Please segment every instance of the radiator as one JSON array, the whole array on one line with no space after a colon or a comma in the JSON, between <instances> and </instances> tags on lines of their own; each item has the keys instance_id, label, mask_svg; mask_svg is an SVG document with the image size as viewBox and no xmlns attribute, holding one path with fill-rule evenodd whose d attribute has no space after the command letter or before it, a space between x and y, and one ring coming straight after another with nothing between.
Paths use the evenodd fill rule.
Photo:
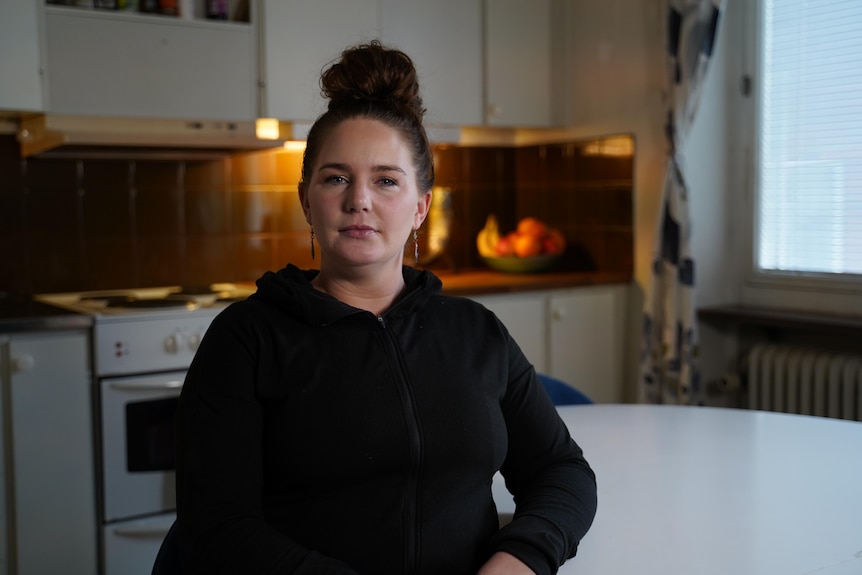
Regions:
<instances>
[{"instance_id":1,"label":"radiator","mask_svg":"<svg viewBox=\"0 0 862 575\"><path fill-rule=\"evenodd\" d=\"M757 344L747 353L744 371L747 384L747 397L748 407L753 409L829 417L858 421L862 421L862 354L842 353L786 345Z\"/></svg>"}]
</instances>

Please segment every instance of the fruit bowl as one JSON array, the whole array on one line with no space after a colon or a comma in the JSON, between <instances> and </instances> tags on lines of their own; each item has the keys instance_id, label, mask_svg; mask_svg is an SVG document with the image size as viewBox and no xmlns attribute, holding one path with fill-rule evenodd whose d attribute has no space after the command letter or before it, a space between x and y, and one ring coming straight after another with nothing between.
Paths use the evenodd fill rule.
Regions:
<instances>
[{"instance_id":1,"label":"fruit bowl","mask_svg":"<svg viewBox=\"0 0 862 575\"><path fill-rule=\"evenodd\" d=\"M483 261L491 268L498 271L510 273L534 273L546 270L552 267L560 259L560 254L542 254L534 256L524 257L511 256L499 257L481 256Z\"/></svg>"}]
</instances>

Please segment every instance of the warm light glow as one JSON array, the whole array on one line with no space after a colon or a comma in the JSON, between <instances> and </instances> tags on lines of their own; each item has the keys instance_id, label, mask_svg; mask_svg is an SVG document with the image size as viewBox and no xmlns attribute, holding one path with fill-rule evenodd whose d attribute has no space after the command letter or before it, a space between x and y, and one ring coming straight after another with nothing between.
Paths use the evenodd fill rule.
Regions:
<instances>
[{"instance_id":1,"label":"warm light glow","mask_svg":"<svg viewBox=\"0 0 862 575\"><path fill-rule=\"evenodd\" d=\"M284 149L288 151L301 152L305 150L306 146L306 141L302 140L287 140L283 145Z\"/></svg>"},{"instance_id":2,"label":"warm light glow","mask_svg":"<svg viewBox=\"0 0 862 575\"><path fill-rule=\"evenodd\" d=\"M257 138L269 140L278 140L280 136L280 127L278 119L272 118L257 118L255 125Z\"/></svg>"},{"instance_id":3,"label":"warm light glow","mask_svg":"<svg viewBox=\"0 0 862 575\"><path fill-rule=\"evenodd\" d=\"M584 155L593 156L630 157L634 155L634 143L632 138L628 136L620 136L616 137L610 137L593 141L587 144L583 150Z\"/></svg>"}]
</instances>

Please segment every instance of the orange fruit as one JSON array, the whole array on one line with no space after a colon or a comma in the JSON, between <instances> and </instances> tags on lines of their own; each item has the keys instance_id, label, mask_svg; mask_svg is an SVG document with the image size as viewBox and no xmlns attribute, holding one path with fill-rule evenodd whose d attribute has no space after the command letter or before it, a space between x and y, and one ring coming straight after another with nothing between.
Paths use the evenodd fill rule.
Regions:
<instances>
[{"instance_id":1,"label":"orange fruit","mask_svg":"<svg viewBox=\"0 0 862 575\"><path fill-rule=\"evenodd\" d=\"M542 237L530 234L517 233L513 242L513 249L516 256L521 257L529 257L537 255L542 252Z\"/></svg>"},{"instance_id":2,"label":"orange fruit","mask_svg":"<svg viewBox=\"0 0 862 575\"><path fill-rule=\"evenodd\" d=\"M532 217L525 217L519 221L516 230L519 235L528 235L537 238L543 237L547 231L547 225L536 218Z\"/></svg>"}]
</instances>

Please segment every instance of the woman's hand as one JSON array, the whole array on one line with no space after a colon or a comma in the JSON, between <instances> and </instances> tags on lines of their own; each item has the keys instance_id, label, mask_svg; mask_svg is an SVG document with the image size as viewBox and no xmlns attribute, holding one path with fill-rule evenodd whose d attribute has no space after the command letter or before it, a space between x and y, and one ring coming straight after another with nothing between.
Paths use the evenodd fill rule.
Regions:
<instances>
[{"instance_id":1,"label":"woman's hand","mask_svg":"<svg viewBox=\"0 0 862 575\"><path fill-rule=\"evenodd\" d=\"M496 552L478 571L477 575L535 575L535 572L531 570L528 566L512 555L505 552Z\"/></svg>"}]
</instances>

